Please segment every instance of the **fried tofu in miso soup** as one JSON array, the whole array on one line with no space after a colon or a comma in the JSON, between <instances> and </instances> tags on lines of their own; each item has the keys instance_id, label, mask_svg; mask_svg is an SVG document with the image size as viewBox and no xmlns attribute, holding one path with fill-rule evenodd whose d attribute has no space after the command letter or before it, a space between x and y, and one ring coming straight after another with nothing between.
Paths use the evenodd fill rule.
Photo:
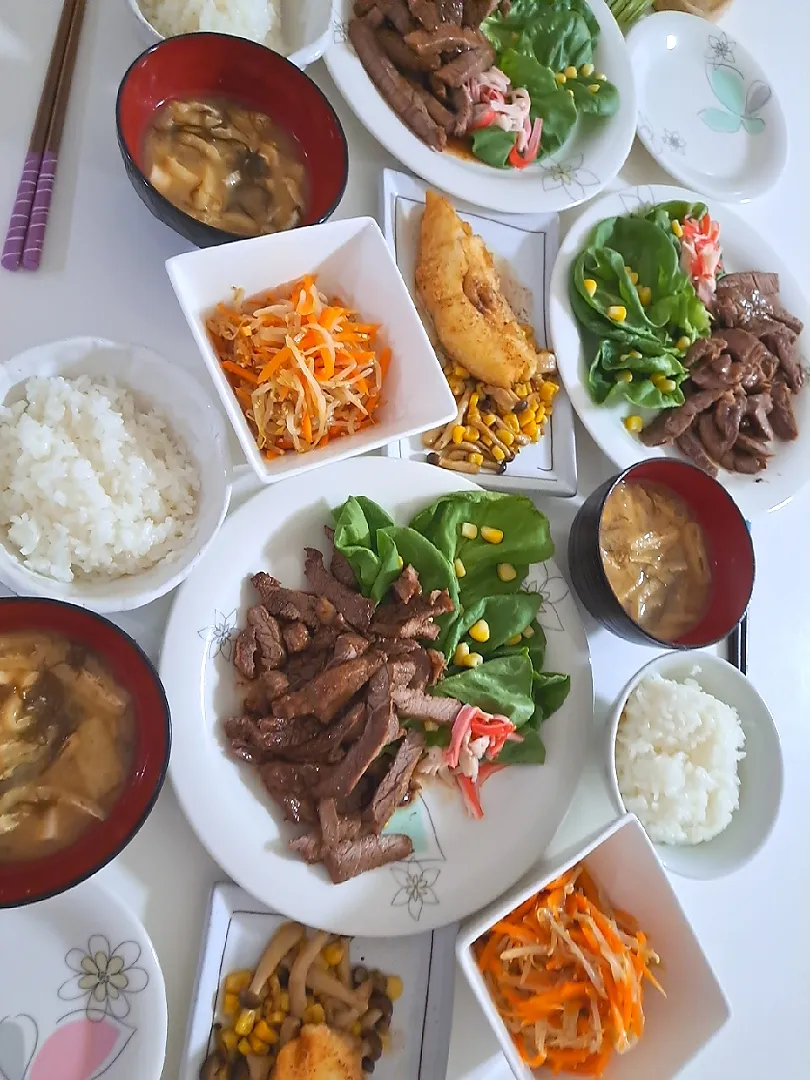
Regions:
<instances>
[{"instance_id":1,"label":"fried tofu in miso soup","mask_svg":"<svg viewBox=\"0 0 810 1080\"><path fill-rule=\"evenodd\" d=\"M0 633L0 863L38 858L68 847L95 823L105 819L122 792L130 772L135 734L132 700L98 656L60 635L41 632Z\"/></svg>"},{"instance_id":2,"label":"fried tofu in miso soup","mask_svg":"<svg viewBox=\"0 0 810 1080\"><path fill-rule=\"evenodd\" d=\"M304 156L296 140L266 115L224 97L200 100L171 100L159 108L151 119L145 138L145 174L156 189L174 205L200 222L239 236L247 237L287 230L298 224L304 212L307 192Z\"/></svg>"}]
</instances>

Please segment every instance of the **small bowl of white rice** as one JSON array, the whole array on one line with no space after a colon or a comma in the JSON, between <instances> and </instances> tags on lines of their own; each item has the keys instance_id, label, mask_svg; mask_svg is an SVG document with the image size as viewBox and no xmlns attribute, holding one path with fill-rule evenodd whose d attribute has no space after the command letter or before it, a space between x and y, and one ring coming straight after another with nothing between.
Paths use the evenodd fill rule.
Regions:
<instances>
[{"instance_id":1,"label":"small bowl of white rice","mask_svg":"<svg viewBox=\"0 0 810 1080\"><path fill-rule=\"evenodd\" d=\"M332 0L125 0L140 27L142 39L150 46L166 38L189 33L206 32L228 34L256 42L286 57L302 70L320 58L328 46L332 32Z\"/></svg>"},{"instance_id":2,"label":"small bowl of white rice","mask_svg":"<svg viewBox=\"0 0 810 1080\"><path fill-rule=\"evenodd\" d=\"M747 677L715 654L701 652L689 654L664 654L640 669L618 697L608 725L608 771L616 809L636 814L668 870L693 879L713 879L736 871L762 848L777 819L783 787L783 764L778 732L767 706Z\"/></svg>"},{"instance_id":3,"label":"small bowl of white rice","mask_svg":"<svg viewBox=\"0 0 810 1080\"><path fill-rule=\"evenodd\" d=\"M0 580L18 595L38 595L71 602L101 613L139 608L170 591L189 574L217 533L227 511L230 497L226 428L219 408L194 375L147 349L93 338L78 338L36 347L0 365Z\"/></svg>"}]
</instances>

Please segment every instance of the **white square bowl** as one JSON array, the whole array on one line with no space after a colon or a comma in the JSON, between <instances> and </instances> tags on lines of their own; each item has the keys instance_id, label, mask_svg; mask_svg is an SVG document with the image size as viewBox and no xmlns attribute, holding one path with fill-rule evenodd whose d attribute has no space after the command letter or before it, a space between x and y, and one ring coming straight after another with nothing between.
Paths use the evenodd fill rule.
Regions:
<instances>
[{"instance_id":1,"label":"white square bowl","mask_svg":"<svg viewBox=\"0 0 810 1080\"><path fill-rule=\"evenodd\" d=\"M633 815L626 815L601 832L573 855L557 861L542 860L532 878L462 926L457 941L457 955L464 974L496 1034L516 1079L551 1078L551 1072L543 1068L531 1070L523 1063L481 977L472 950L472 944L494 924L578 862L583 861L612 903L636 917L662 961L655 973L667 994L664 998L649 984L644 995L645 1033L636 1046L624 1055L613 1054L603 1080L671 1080L725 1024L730 1015L730 1007L641 825Z\"/></svg>"},{"instance_id":2,"label":"white square bowl","mask_svg":"<svg viewBox=\"0 0 810 1080\"><path fill-rule=\"evenodd\" d=\"M437 358L405 284L376 222L370 218L355 218L307 227L191 252L168 259L166 266L177 298L247 458L259 478L267 484L340 460L365 453L449 422L458 410ZM301 454L289 454L268 462L261 454L239 404L221 368L205 327L206 317L216 304L230 299L233 288L243 288L248 297L290 283L307 274L316 274L318 287L328 295L338 295L357 310L365 321L381 324L381 343L391 348L392 355L374 425L359 432L330 442L327 446Z\"/></svg>"}]
</instances>

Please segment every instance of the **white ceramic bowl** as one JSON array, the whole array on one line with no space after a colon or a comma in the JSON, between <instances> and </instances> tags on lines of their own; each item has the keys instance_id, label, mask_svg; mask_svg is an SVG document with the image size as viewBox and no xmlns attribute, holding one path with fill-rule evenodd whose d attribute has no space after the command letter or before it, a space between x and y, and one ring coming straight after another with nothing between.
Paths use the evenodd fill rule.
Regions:
<instances>
[{"instance_id":1,"label":"white ceramic bowl","mask_svg":"<svg viewBox=\"0 0 810 1080\"><path fill-rule=\"evenodd\" d=\"M365 453L448 422L456 415L456 404L412 300L377 223L372 218L358 218L325 223L195 251L169 259L166 265L176 295L247 458L259 478L266 483L301 474L314 468ZM268 461L261 454L239 404L223 372L205 328L206 315L220 302L229 300L235 287L243 288L249 296L293 282L307 274L316 274L318 287L328 295L337 295L360 312L364 320L382 325L381 337L392 353L375 424L355 434L333 440L327 446L300 454L290 454Z\"/></svg>"},{"instance_id":2,"label":"white ceramic bowl","mask_svg":"<svg viewBox=\"0 0 810 1080\"><path fill-rule=\"evenodd\" d=\"M709 880L734 872L751 859L765 843L776 821L781 800L783 783L783 763L778 732L767 706L750 681L733 666L714 654L699 652L690 654L676 653L664 654L643 667L624 688L616 701L607 730L607 748L609 780L617 810L625 810L616 774L615 745L620 718L628 698L640 681L654 673L680 682L692 676L706 692L737 709L745 735L745 756L739 764L740 804L728 827L712 840L693 846L655 844L656 851L667 869L688 878Z\"/></svg>"},{"instance_id":3,"label":"white ceramic bowl","mask_svg":"<svg viewBox=\"0 0 810 1080\"><path fill-rule=\"evenodd\" d=\"M501 900L462 925L457 941L457 955L464 974L500 1042L514 1076L520 1080L552 1076L546 1069L531 1070L523 1063L481 977L472 950L473 943L500 919L578 862L583 861L612 903L636 917L662 961L659 976L667 996L663 997L648 985L644 997L645 1032L633 1051L612 1057L604 1080L671 1080L725 1024L730 1015L729 1005L643 829L633 815L626 815L598 834L582 848L557 861L542 860L533 875Z\"/></svg>"},{"instance_id":4,"label":"white ceramic bowl","mask_svg":"<svg viewBox=\"0 0 810 1080\"><path fill-rule=\"evenodd\" d=\"M302 70L320 58L326 50L332 31L332 0L281 0L282 35L288 48L285 54L289 60ZM124 0L139 26L143 40L149 47L165 37L153 27L144 14L138 0Z\"/></svg>"},{"instance_id":5,"label":"white ceramic bowl","mask_svg":"<svg viewBox=\"0 0 810 1080\"><path fill-rule=\"evenodd\" d=\"M145 572L116 578L64 583L28 570L5 536L0 536L0 579L17 594L41 596L71 602L101 613L134 609L151 602L175 587L190 573L212 541L224 519L230 499L226 445L227 429L216 403L193 376L146 348L93 338L77 338L35 347L0 365L0 401L7 405L23 397L23 383L33 375L75 377L84 373L95 377L108 376L165 415L173 432L183 441L197 467L201 481L195 527L186 545Z\"/></svg>"}]
</instances>

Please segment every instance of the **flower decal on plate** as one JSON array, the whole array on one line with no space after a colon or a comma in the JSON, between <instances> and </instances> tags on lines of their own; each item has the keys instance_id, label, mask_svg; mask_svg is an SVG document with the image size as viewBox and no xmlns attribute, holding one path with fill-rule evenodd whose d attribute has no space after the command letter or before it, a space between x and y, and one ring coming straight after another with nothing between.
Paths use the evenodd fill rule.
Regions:
<instances>
[{"instance_id":1,"label":"flower decal on plate","mask_svg":"<svg viewBox=\"0 0 810 1080\"><path fill-rule=\"evenodd\" d=\"M671 152L683 155L686 149L686 143L684 139L678 131L673 131L668 129L664 129L662 139L663 147Z\"/></svg>"},{"instance_id":2,"label":"flower decal on plate","mask_svg":"<svg viewBox=\"0 0 810 1080\"><path fill-rule=\"evenodd\" d=\"M564 578L558 573L550 575L547 565L543 564L539 567L537 578L528 583L525 587L527 592L535 593L541 595L542 603L536 620L545 631L559 632L564 630L563 624L557 608L569 594L569 588Z\"/></svg>"},{"instance_id":3,"label":"flower decal on plate","mask_svg":"<svg viewBox=\"0 0 810 1080\"><path fill-rule=\"evenodd\" d=\"M198 636L202 639L208 641L208 658L212 660L221 655L228 661L232 659L233 645L233 639L235 635L237 610L235 609L226 615L215 609L213 624L198 630Z\"/></svg>"},{"instance_id":4,"label":"flower decal on plate","mask_svg":"<svg viewBox=\"0 0 810 1080\"><path fill-rule=\"evenodd\" d=\"M341 20L336 16L333 26L333 42L337 45L345 45L350 46L350 40L348 34L348 22Z\"/></svg>"},{"instance_id":5,"label":"flower decal on plate","mask_svg":"<svg viewBox=\"0 0 810 1080\"><path fill-rule=\"evenodd\" d=\"M734 47L735 43L724 31L716 35L709 34L707 44L707 52L706 56L707 60L716 64L731 64L735 63Z\"/></svg>"},{"instance_id":6,"label":"flower decal on plate","mask_svg":"<svg viewBox=\"0 0 810 1080\"><path fill-rule=\"evenodd\" d=\"M97 1022L109 1015L119 1020L125 1019L130 1013L130 995L143 991L150 980L145 969L137 964L141 954L141 947L135 941L124 941L112 949L108 939L102 935L93 935L89 940L86 949L74 948L65 957L66 964L74 974L59 988L58 995L64 1002L86 998L85 1011L88 1019Z\"/></svg>"},{"instance_id":7,"label":"flower decal on plate","mask_svg":"<svg viewBox=\"0 0 810 1080\"><path fill-rule=\"evenodd\" d=\"M399 887L391 902L392 907L407 906L409 914L414 921L419 922L424 905L438 905L440 901L434 889L441 872L439 867L423 867L416 859L392 866L391 871Z\"/></svg>"},{"instance_id":8,"label":"flower decal on plate","mask_svg":"<svg viewBox=\"0 0 810 1080\"><path fill-rule=\"evenodd\" d=\"M544 166L543 186L544 190L549 191L563 188L567 195L573 199L580 200L586 198L586 188L598 186L600 182L598 177L590 170L583 167L584 155L581 153L564 162L550 162Z\"/></svg>"}]
</instances>

